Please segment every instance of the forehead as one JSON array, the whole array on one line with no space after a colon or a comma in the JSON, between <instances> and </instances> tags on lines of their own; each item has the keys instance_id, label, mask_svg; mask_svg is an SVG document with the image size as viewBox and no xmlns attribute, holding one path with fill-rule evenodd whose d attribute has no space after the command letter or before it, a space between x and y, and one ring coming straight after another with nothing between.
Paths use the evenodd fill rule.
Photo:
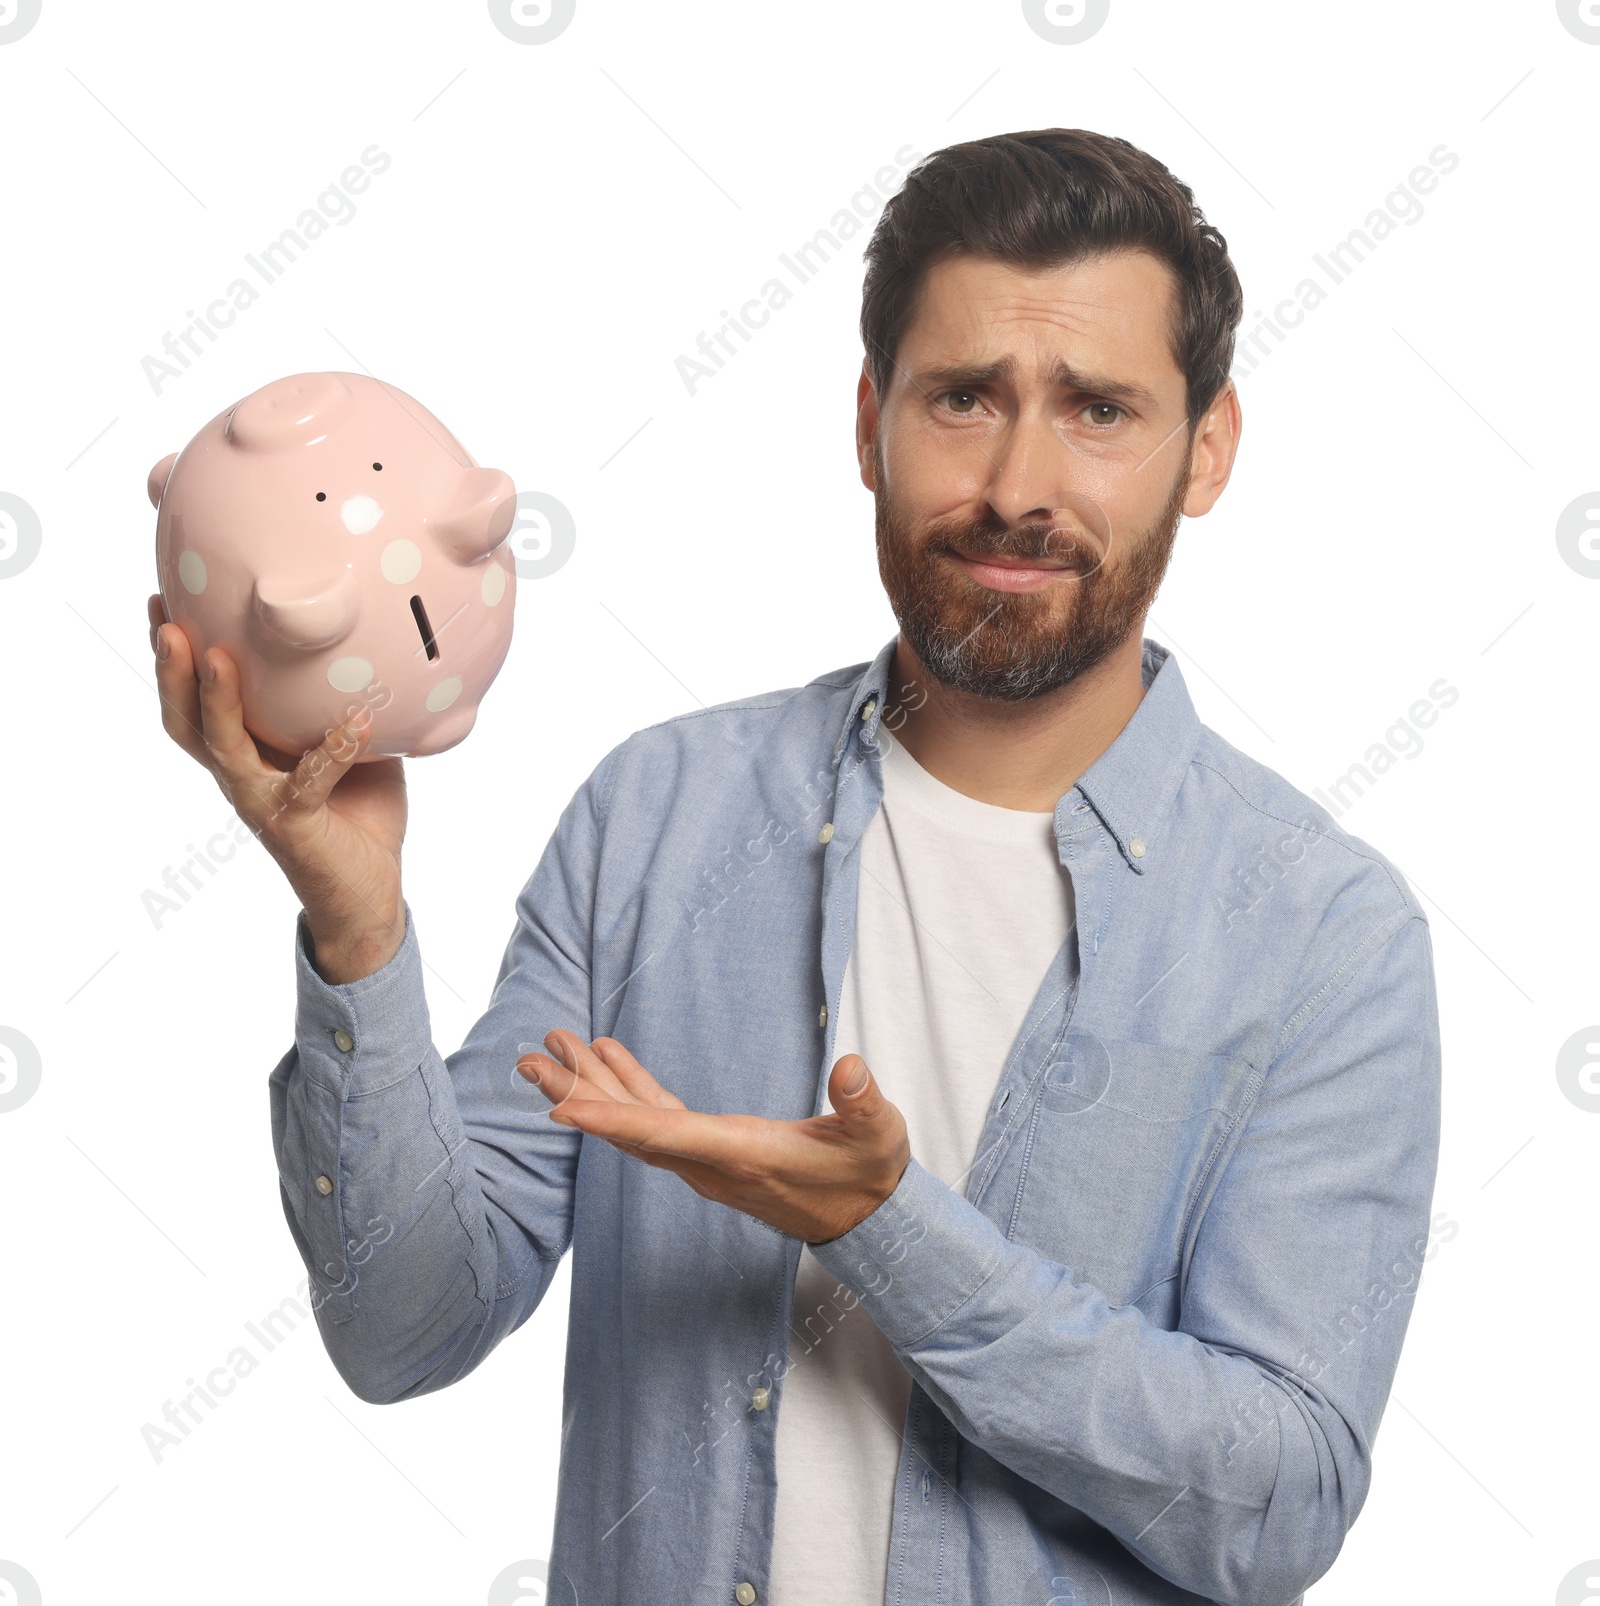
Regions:
<instances>
[{"instance_id":1,"label":"forehead","mask_svg":"<svg viewBox=\"0 0 1600 1606\"><path fill-rule=\"evenodd\" d=\"M1041 270L1019 268L986 256L960 255L935 263L927 272L900 347L899 362L907 367L1014 355L1025 376L1034 365L1042 369L1056 356L1093 357L1097 368L1134 371L1154 384L1183 382L1172 353L1176 284L1170 266L1146 250L1123 250Z\"/></svg>"}]
</instances>

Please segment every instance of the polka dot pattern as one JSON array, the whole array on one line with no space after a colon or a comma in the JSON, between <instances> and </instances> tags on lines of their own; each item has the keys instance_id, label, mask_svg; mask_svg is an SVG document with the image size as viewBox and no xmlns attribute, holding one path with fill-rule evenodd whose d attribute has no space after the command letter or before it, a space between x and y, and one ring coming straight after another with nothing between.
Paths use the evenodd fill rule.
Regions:
<instances>
[{"instance_id":1,"label":"polka dot pattern","mask_svg":"<svg viewBox=\"0 0 1600 1606\"><path fill-rule=\"evenodd\" d=\"M204 592L208 581L208 573L206 563L199 553L192 549L185 549L180 555L178 561L178 570L179 578L186 590L195 595Z\"/></svg>"},{"instance_id":2,"label":"polka dot pattern","mask_svg":"<svg viewBox=\"0 0 1600 1606\"><path fill-rule=\"evenodd\" d=\"M452 676L441 681L430 690L426 699L426 707L430 712L439 713L450 707L458 698L463 688L463 683L460 677Z\"/></svg>"},{"instance_id":3,"label":"polka dot pattern","mask_svg":"<svg viewBox=\"0 0 1600 1606\"><path fill-rule=\"evenodd\" d=\"M422 551L416 543L407 539L398 539L388 543L382 550L379 561L381 571L385 579L394 584L407 584L419 573L422 563Z\"/></svg>"},{"instance_id":4,"label":"polka dot pattern","mask_svg":"<svg viewBox=\"0 0 1600 1606\"><path fill-rule=\"evenodd\" d=\"M373 681L374 671L372 664L366 659L354 655L334 660L328 667L327 678L331 686L342 692L357 692L365 689Z\"/></svg>"},{"instance_id":5,"label":"polka dot pattern","mask_svg":"<svg viewBox=\"0 0 1600 1606\"><path fill-rule=\"evenodd\" d=\"M371 496L359 495L347 499L340 508L341 521L350 533L358 535L367 533L376 526L382 516L382 508Z\"/></svg>"},{"instance_id":6,"label":"polka dot pattern","mask_svg":"<svg viewBox=\"0 0 1600 1606\"><path fill-rule=\"evenodd\" d=\"M500 601L506 590L506 575L504 567L497 560L491 559L485 569L481 583L481 596L485 604L492 606Z\"/></svg>"}]
</instances>

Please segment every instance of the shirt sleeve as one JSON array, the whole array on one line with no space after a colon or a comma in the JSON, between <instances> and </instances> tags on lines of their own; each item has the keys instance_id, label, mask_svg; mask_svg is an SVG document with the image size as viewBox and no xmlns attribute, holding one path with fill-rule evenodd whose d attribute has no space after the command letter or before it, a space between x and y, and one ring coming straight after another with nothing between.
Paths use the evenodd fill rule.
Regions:
<instances>
[{"instance_id":1,"label":"shirt sleeve","mask_svg":"<svg viewBox=\"0 0 1600 1606\"><path fill-rule=\"evenodd\" d=\"M521 1044L537 1044L556 1025L593 1036L590 983L592 924L605 760L567 805L534 873L518 896L515 922L487 1011L447 1059L433 1046L416 925L408 903L402 946L380 971L347 984L331 985L318 974L303 911L296 922L296 1042L269 1075L272 1136L288 1227L307 1269L309 1296L328 1355L355 1395L371 1403L389 1403L438 1390L466 1375L537 1307L571 1238L574 1181L581 1134L548 1121L550 1101L514 1070Z\"/></svg>"},{"instance_id":2,"label":"shirt sleeve","mask_svg":"<svg viewBox=\"0 0 1600 1606\"><path fill-rule=\"evenodd\" d=\"M1330 1567L1369 1490L1371 1447L1394 1375L1427 1240L1438 1145L1440 1045L1430 933L1425 917L1413 913L1378 933L1318 990L1324 1002L1278 1050L1194 1236L1176 1332L1159 1328L1132 1306L1116 1307L1072 1270L1007 1237L995 1223L913 1160L890 1199L850 1232L812 1251L863 1302L912 1374L964 1437L1029 1481L1091 1517L1157 1574L1208 1599L1240 1606L1282 1606Z\"/></svg>"}]
</instances>

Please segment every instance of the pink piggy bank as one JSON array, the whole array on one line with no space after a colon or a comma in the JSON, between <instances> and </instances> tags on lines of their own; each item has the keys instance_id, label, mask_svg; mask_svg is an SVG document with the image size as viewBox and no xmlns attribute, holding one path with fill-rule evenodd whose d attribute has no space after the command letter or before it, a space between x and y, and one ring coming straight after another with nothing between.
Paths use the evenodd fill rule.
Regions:
<instances>
[{"instance_id":1,"label":"pink piggy bank","mask_svg":"<svg viewBox=\"0 0 1600 1606\"><path fill-rule=\"evenodd\" d=\"M168 619L183 628L197 660L208 646L224 647L240 665L244 722L253 735L294 758L313 748L363 704L372 708L372 736L362 759L434 754L461 742L473 725L481 699L507 656L512 632L515 574L507 537L515 517L515 487L505 472L480 467L435 417L406 393L366 375L328 372L293 375L263 386L211 420L185 448L163 459L149 475L148 493L158 512L156 544L159 584Z\"/></svg>"}]
</instances>

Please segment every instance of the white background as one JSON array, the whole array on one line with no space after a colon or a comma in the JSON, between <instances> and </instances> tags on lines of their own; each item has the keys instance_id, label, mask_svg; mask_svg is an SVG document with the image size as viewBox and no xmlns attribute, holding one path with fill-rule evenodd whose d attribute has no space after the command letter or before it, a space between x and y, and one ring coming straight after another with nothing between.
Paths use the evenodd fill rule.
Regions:
<instances>
[{"instance_id":1,"label":"white background","mask_svg":"<svg viewBox=\"0 0 1600 1606\"><path fill-rule=\"evenodd\" d=\"M513 651L466 744L408 766L412 812L405 867L440 1051L452 1051L486 1003L521 888L568 797L607 749L645 723L866 660L893 633L852 448L862 233L692 397L673 365L902 150L1057 124L1123 135L1168 163L1227 237L1251 310L1269 311L1442 144L1460 164L1240 385L1246 426L1233 482L1211 515L1186 524L1146 632L1175 650L1205 722L1309 792L1347 771L1440 676L1460 697L1341 820L1407 874L1432 919L1444 1032L1445 1130L1435 1209L1446 1213L1376 1449L1373 1494L1315 1602L1553 1600L1569 1571L1600 1552L1594 1223L1600 1214L1600 1111L1561 1092L1559 1048L1595 1019L1594 630L1600 563L1562 560L1557 517L1596 485L1595 119L1600 43L1573 36L1551 2L1321 6L1116 0L1101 31L1071 46L1040 38L1016 3L665 6L583 0L561 37L530 47L503 36L482 4L45 4L37 26L1 50L0 487L38 514L40 555L0 585L6 855L0 1021L39 1050L38 1092L0 1117L0 1557L36 1578L46 1606L113 1598L482 1602L505 1567L547 1554L557 1471L566 1275L523 1329L453 1389L395 1407L367 1407L342 1387L308 1319L158 1464L140 1434L300 1282L269 1141L266 1075L292 1042L293 895L254 843L157 927L142 895L233 817L224 798L160 730L144 610L155 581L147 471L232 401L283 373L367 368L433 407L476 456L572 510L578 547L559 574L519 586ZM158 395L140 366L374 143L393 161L335 226Z\"/></svg>"}]
</instances>

